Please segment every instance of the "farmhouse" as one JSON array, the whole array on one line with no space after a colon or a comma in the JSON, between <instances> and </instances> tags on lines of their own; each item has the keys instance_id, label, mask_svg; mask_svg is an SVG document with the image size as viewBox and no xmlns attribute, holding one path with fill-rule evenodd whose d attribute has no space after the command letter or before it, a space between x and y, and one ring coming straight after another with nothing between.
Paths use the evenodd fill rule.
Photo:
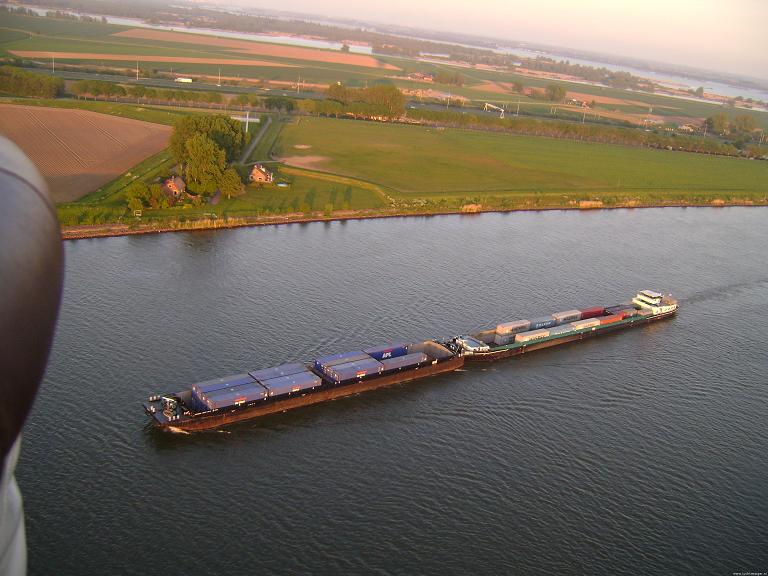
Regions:
<instances>
[{"instance_id":1,"label":"farmhouse","mask_svg":"<svg viewBox=\"0 0 768 576\"><path fill-rule=\"evenodd\" d=\"M173 202L185 194L186 186L182 178L178 176L174 176L165 180L163 190L171 202Z\"/></svg>"},{"instance_id":2,"label":"farmhouse","mask_svg":"<svg viewBox=\"0 0 768 576\"><path fill-rule=\"evenodd\" d=\"M274 176L270 171L260 164L255 164L249 176L249 180L252 182L262 182L269 183L273 182Z\"/></svg>"}]
</instances>

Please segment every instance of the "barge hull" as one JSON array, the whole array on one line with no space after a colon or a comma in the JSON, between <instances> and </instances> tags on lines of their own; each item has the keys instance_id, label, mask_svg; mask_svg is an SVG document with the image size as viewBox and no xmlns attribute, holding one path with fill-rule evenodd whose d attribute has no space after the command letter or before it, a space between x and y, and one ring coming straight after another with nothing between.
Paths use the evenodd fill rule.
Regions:
<instances>
[{"instance_id":1,"label":"barge hull","mask_svg":"<svg viewBox=\"0 0 768 576\"><path fill-rule=\"evenodd\" d=\"M619 330L644 325L648 323L664 319L673 316L675 312L668 313L637 320L624 324L612 325L608 324L596 330L591 330L541 342L528 344L524 346L497 351L483 352L471 354L465 356L466 362L470 363L481 362L493 362L528 353L533 351L600 336Z\"/></svg>"},{"instance_id":2,"label":"barge hull","mask_svg":"<svg viewBox=\"0 0 768 576\"><path fill-rule=\"evenodd\" d=\"M168 422L153 421L155 426L162 429L178 429L188 431L203 431L254 418L349 396L363 392L454 371L464 365L465 356L458 356L453 358L407 371L400 372L346 385L331 387L302 395L260 405L259 404L240 409L218 412L214 414L185 418Z\"/></svg>"}]
</instances>

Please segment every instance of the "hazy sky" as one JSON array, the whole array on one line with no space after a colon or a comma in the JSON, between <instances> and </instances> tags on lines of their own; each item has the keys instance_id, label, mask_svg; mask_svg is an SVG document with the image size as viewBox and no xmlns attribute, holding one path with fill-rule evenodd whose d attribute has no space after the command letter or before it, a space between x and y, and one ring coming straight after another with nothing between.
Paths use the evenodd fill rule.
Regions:
<instances>
[{"instance_id":1,"label":"hazy sky","mask_svg":"<svg viewBox=\"0 0 768 576\"><path fill-rule=\"evenodd\" d=\"M455 31L578 48L733 72L768 78L768 0L537 0L491 0L468 2L449 0L388 0L384 2L352 2L348 0L241 0L237 3L252 6L400 24L424 28Z\"/></svg>"}]
</instances>

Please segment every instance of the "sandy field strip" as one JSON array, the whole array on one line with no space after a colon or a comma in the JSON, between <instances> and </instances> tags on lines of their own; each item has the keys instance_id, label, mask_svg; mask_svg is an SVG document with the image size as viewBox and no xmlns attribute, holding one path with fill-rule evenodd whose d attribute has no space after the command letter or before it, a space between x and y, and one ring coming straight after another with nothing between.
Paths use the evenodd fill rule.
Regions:
<instances>
[{"instance_id":1,"label":"sandy field strip","mask_svg":"<svg viewBox=\"0 0 768 576\"><path fill-rule=\"evenodd\" d=\"M322 62L392 70L400 70L392 65L383 63L371 56L359 54L346 53L292 46L265 43L243 40L196 35L195 34L137 28L113 34L117 36L149 40L196 44L211 47L228 48L235 52L258 56L268 56L300 60Z\"/></svg>"},{"instance_id":2,"label":"sandy field strip","mask_svg":"<svg viewBox=\"0 0 768 576\"><path fill-rule=\"evenodd\" d=\"M0 104L0 133L15 142L32 160L46 179L55 202L73 201L91 192L120 175L146 158L164 149L168 144L172 127L79 110Z\"/></svg>"},{"instance_id":3,"label":"sandy field strip","mask_svg":"<svg viewBox=\"0 0 768 576\"><path fill-rule=\"evenodd\" d=\"M330 158L324 156L310 155L304 156L291 156L279 158L279 160L287 165L307 169L317 169L322 165L326 163Z\"/></svg>"},{"instance_id":4,"label":"sandy field strip","mask_svg":"<svg viewBox=\"0 0 768 576\"><path fill-rule=\"evenodd\" d=\"M201 64L232 65L270 67L295 67L294 65L278 63L270 61L245 59L227 59L164 56L154 55L135 55L100 53L57 52L43 51L31 51L18 50L10 52L16 56L30 58L49 58L54 57L61 60L71 59L76 60L88 60L158 62Z\"/></svg>"}]
</instances>

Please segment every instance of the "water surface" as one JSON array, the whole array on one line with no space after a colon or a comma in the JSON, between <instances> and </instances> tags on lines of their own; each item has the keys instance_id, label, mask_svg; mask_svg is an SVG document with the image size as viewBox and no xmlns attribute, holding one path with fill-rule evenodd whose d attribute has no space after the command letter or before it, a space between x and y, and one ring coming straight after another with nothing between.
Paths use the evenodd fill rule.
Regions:
<instances>
[{"instance_id":1,"label":"water surface","mask_svg":"<svg viewBox=\"0 0 768 576\"><path fill-rule=\"evenodd\" d=\"M66 242L66 290L48 374L27 426L18 476L25 497L32 574L545 574L718 574L766 570L768 485L765 479L767 374L768 212L765 208L668 209L492 214L323 223ZM454 335L508 320L577 307L620 302L642 287L672 292L684 306L673 320L593 340L245 423L221 432L159 435L146 428L140 402L149 394L177 389L200 380L387 341Z\"/></svg>"}]
</instances>

